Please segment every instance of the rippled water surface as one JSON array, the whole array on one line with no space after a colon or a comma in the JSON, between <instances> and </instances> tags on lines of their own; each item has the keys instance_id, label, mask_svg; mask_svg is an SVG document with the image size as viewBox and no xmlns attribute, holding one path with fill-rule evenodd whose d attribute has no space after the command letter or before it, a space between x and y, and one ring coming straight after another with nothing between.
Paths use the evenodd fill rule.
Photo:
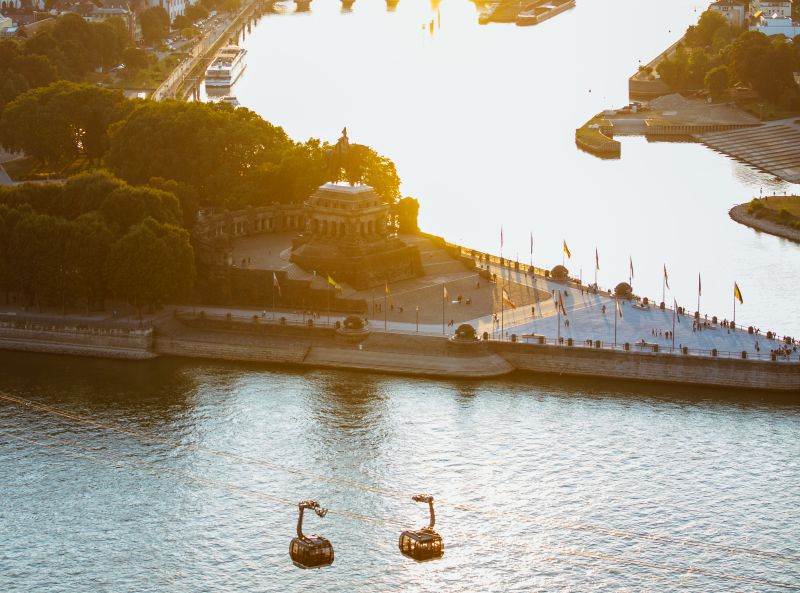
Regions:
<instances>
[{"instance_id":1,"label":"rippled water surface","mask_svg":"<svg viewBox=\"0 0 800 593\"><path fill-rule=\"evenodd\" d=\"M74 593L89 591L137 592L346 591L784 591L800 589L798 493L800 489L800 410L796 402L763 401L757 396L676 388L545 381L533 376L486 382L439 382L335 371L301 372L165 360L131 364L0 352L0 393L41 403L36 409L0 400L0 588L3 592ZM308 518L306 528L330 537L337 559L330 569L304 572L293 567L286 552L296 524L295 501L315 496L332 511L325 519ZM419 564L401 557L396 547L399 530L426 522L425 509L408 498L417 491L431 491L437 498L437 527L448 545L443 560Z\"/></svg>"}]
</instances>

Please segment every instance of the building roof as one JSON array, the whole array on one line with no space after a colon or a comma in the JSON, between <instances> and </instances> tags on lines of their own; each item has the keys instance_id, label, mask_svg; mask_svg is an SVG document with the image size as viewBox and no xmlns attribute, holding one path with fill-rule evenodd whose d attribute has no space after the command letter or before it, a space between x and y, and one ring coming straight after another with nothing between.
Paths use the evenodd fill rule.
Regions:
<instances>
[{"instance_id":1,"label":"building roof","mask_svg":"<svg viewBox=\"0 0 800 593\"><path fill-rule=\"evenodd\" d=\"M744 7L744 3L738 0L718 0L710 5L712 7Z\"/></svg>"}]
</instances>

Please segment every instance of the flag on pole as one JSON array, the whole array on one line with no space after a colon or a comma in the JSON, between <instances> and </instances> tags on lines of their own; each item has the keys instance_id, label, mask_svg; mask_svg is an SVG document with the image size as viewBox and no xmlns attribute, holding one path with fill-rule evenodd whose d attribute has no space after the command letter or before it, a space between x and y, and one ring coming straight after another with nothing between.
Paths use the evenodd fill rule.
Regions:
<instances>
[{"instance_id":1,"label":"flag on pole","mask_svg":"<svg viewBox=\"0 0 800 593\"><path fill-rule=\"evenodd\" d=\"M533 235L531 231L530 238L530 252L532 256L533 248Z\"/></svg>"},{"instance_id":2,"label":"flag on pole","mask_svg":"<svg viewBox=\"0 0 800 593\"><path fill-rule=\"evenodd\" d=\"M596 247L596 270L599 270L599 255Z\"/></svg>"},{"instance_id":3,"label":"flag on pole","mask_svg":"<svg viewBox=\"0 0 800 593\"><path fill-rule=\"evenodd\" d=\"M623 314L619 300L620 299L616 299L616 306L617 312L620 318L623 318Z\"/></svg>"},{"instance_id":4,"label":"flag on pole","mask_svg":"<svg viewBox=\"0 0 800 593\"><path fill-rule=\"evenodd\" d=\"M513 301L505 288L503 288L502 291L502 297L503 301L513 309L515 309L517 306Z\"/></svg>"},{"instance_id":5,"label":"flag on pole","mask_svg":"<svg viewBox=\"0 0 800 593\"><path fill-rule=\"evenodd\" d=\"M699 296L702 294L701 283L701 276L702 275L698 274L698 294Z\"/></svg>"},{"instance_id":6,"label":"flag on pole","mask_svg":"<svg viewBox=\"0 0 800 593\"><path fill-rule=\"evenodd\" d=\"M631 280L634 276L634 269L631 256L629 256L629 264L630 274Z\"/></svg>"},{"instance_id":7,"label":"flag on pole","mask_svg":"<svg viewBox=\"0 0 800 593\"><path fill-rule=\"evenodd\" d=\"M503 228L501 224L500 237L500 246L502 250L504 242L503 232Z\"/></svg>"},{"instance_id":8,"label":"flag on pole","mask_svg":"<svg viewBox=\"0 0 800 593\"><path fill-rule=\"evenodd\" d=\"M386 281L385 286L385 294L388 295L390 294L390 290L388 286L388 281Z\"/></svg>"},{"instance_id":9,"label":"flag on pole","mask_svg":"<svg viewBox=\"0 0 800 593\"><path fill-rule=\"evenodd\" d=\"M681 316L677 315L678 307L676 299L674 299L674 312L675 316L677 319L678 323L680 323L680 317Z\"/></svg>"},{"instance_id":10,"label":"flag on pole","mask_svg":"<svg viewBox=\"0 0 800 593\"><path fill-rule=\"evenodd\" d=\"M278 290L279 296L282 296L281 289L280 285L275 272L273 272L273 288L275 288Z\"/></svg>"},{"instance_id":11,"label":"flag on pole","mask_svg":"<svg viewBox=\"0 0 800 593\"><path fill-rule=\"evenodd\" d=\"M443 299L446 300L448 299L448 292L445 285L444 287L443 285Z\"/></svg>"},{"instance_id":12,"label":"flag on pole","mask_svg":"<svg viewBox=\"0 0 800 593\"><path fill-rule=\"evenodd\" d=\"M663 271L664 273L664 279L666 287L666 288L670 288L669 285L668 275L665 264L664 265Z\"/></svg>"},{"instance_id":13,"label":"flag on pole","mask_svg":"<svg viewBox=\"0 0 800 593\"><path fill-rule=\"evenodd\" d=\"M571 259L571 253L567 245L565 240L563 240L563 250L567 257Z\"/></svg>"},{"instance_id":14,"label":"flag on pole","mask_svg":"<svg viewBox=\"0 0 800 593\"><path fill-rule=\"evenodd\" d=\"M567 312L564 306L561 293L559 290L559 295L558 306L564 316L567 316Z\"/></svg>"},{"instance_id":15,"label":"flag on pole","mask_svg":"<svg viewBox=\"0 0 800 593\"><path fill-rule=\"evenodd\" d=\"M743 304L743 299L742 294L739 288L737 283L735 281L734 286L734 297L741 303L739 304Z\"/></svg>"},{"instance_id":16,"label":"flag on pole","mask_svg":"<svg viewBox=\"0 0 800 593\"><path fill-rule=\"evenodd\" d=\"M341 291L343 290L342 286L335 281L329 274L327 277L327 281L329 285L333 287L335 289Z\"/></svg>"}]
</instances>

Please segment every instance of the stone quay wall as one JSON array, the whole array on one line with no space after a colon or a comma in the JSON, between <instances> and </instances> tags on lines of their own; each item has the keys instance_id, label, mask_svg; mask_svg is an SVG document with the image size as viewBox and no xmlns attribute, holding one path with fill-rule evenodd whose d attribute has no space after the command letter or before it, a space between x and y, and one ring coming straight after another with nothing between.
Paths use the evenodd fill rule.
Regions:
<instances>
[{"instance_id":1,"label":"stone quay wall","mask_svg":"<svg viewBox=\"0 0 800 593\"><path fill-rule=\"evenodd\" d=\"M491 349L506 360L517 370L551 374L679 384L773 391L789 391L800 392L800 362L742 359L687 355L677 353L624 351L566 346L492 342Z\"/></svg>"},{"instance_id":2,"label":"stone quay wall","mask_svg":"<svg viewBox=\"0 0 800 593\"><path fill-rule=\"evenodd\" d=\"M153 358L157 356L153 349L153 329L129 329L60 325L19 322L0 322L0 349L94 357L139 360Z\"/></svg>"},{"instance_id":3,"label":"stone quay wall","mask_svg":"<svg viewBox=\"0 0 800 593\"><path fill-rule=\"evenodd\" d=\"M250 324L209 320L188 323L175 319L155 330L106 330L94 328L40 327L12 327L7 323L0 324L0 349L7 349L111 358L144 359L159 355L310 367L356 370L419 376L468 379L498 377L515 371L547 374L735 389L800 393L800 362L727 358L676 353L626 351L563 345L483 341L461 343L443 337L397 332L372 332L351 335L331 328L258 323Z\"/></svg>"}]
</instances>

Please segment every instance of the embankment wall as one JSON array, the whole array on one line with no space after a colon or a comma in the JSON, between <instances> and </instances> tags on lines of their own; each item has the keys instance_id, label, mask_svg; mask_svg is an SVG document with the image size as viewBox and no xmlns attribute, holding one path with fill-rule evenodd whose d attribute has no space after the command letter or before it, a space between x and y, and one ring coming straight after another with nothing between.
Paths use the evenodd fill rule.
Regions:
<instances>
[{"instance_id":1,"label":"embankment wall","mask_svg":"<svg viewBox=\"0 0 800 593\"><path fill-rule=\"evenodd\" d=\"M31 325L27 327L16 327L12 324L0 324L0 349L96 357L139 360L153 358L158 355L153 351L153 329L124 331L126 330Z\"/></svg>"},{"instance_id":2,"label":"embankment wall","mask_svg":"<svg viewBox=\"0 0 800 593\"><path fill-rule=\"evenodd\" d=\"M800 362L794 362L722 358L666 353L637 352L562 346L527 344L492 343L492 350L504 358L517 370L551 374L684 384L759 390L800 391Z\"/></svg>"}]
</instances>

